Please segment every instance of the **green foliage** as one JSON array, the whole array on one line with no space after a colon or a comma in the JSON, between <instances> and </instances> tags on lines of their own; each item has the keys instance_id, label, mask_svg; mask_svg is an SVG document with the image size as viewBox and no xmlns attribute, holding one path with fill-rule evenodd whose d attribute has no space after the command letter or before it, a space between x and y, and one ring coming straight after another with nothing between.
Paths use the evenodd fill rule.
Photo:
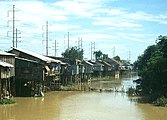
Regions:
<instances>
[{"instance_id":1,"label":"green foliage","mask_svg":"<svg viewBox=\"0 0 167 120\"><path fill-rule=\"evenodd\" d=\"M100 49L99 51L95 51L94 53L95 55L95 59L98 60L103 60L107 58L108 58L108 54L103 54L103 51L102 53Z\"/></svg>"},{"instance_id":2,"label":"green foliage","mask_svg":"<svg viewBox=\"0 0 167 120\"><path fill-rule=\"evenodd\" d=\"M0 104L12 104L16 103L16 101L12 99L1 99L0 102Z\"/></svg>"},{"instance_id":3,"label":"green foliage","mask_svg":"<svg viewBox=\"0 0 167 120\"><path fill-rule=\"evenodd\" d=\"M83 60L83 48L82 50L78 49L76 48L78 47L73 47L69 49L66 49L64 53L62 53L62 55L64 58L77 59Z\"/></svg>"},{"instance_id":4,"label":"green foliage","mask_svg":"<svg viewBox=\"0 0 167 120\"><path fill-rule=\"evenodd\" d=\"M94 52L95 56L95 59L98 60L102 59L102 57L103 53L99 50L100 51L96 51Z\"/></svg>"},{"instance_id":5,"label":"green foliage","mask_svg":"<svg viewBox=\"0 0 167 120\"><path fill-rule=\"evenodd\" d=\"M155 101L154 102L155 105L160 106L167 107L167 98L163 97L162 97L160 98L159 98Z\"/></svg>"},{"instance_id":6,"label":"green foliage","mask_svg":"<svg viewBox=\"0 0 167 120\"><path fill-rule=\"evenodd\" d=\"M121 60L119 56L118 55L112 58L114 58L114 59L120 62Z\"/></svg>"},{"instance_id":7,"label":"green foliage","mask_svg":"<svg viewBox=\"0 0 167 120\"><path fill-rule=\"evenodd\" d=\"M139 73L143 79L142 88L144 92L144 93L149 94L155 94L157 98L163 96L167 97L167 37L165 36L159 36L158 40L156 40L156 44L148 47L141 56L139 56L137 61L133 64L137 67L138 67Z\"/></svg>"},{"instance_id":8,"label":"green foliage","mask_svg":"<svg viewBox=\"0 0 167 120\"><path fill-rule=\"evenodd\" d=\"M103 60L107 59L108 58L108 54L103 54Z\"/></svg>"}]
</instances>

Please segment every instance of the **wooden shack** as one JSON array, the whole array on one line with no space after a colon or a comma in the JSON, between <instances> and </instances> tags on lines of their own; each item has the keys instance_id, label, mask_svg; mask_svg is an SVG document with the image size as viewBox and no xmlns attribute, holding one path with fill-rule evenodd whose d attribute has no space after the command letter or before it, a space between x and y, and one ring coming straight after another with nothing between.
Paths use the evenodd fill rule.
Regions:
<instances>
[{"instance_id":1,"label":"wooden shack","mask_svg":"<svg viewBox=\"0 0 167 120\"><path fill-rule=\"evenodd\" d=\"M112 66L112 75L116 77L114 78L119 78L120 72L121 68L122 70L123 63L118 61L113 58L107 58L104 60Z\"/></svg>"},{"instance_id":2,"label":"wooden shack","mask_svg":"<svg viewBox=\"0 0 167 120\"><path fill-rule=\"evenodd\" d=\"M9 98L11 96L15 96L15 90L14 83L15 71L14 67L15 63L15 55L8 53L0 51L0 96L1 94L0 98L2 99L5 98Z\"/></svg>"},{"instance_id":3,"label":"wooden shack","mask_svg":"<svg viewBox=\"0 0 167 120\"><path fill-rule=\"evenodd\" d=\"M79 81L80 83L83 79L84 70L84 66L81 62L81 60L77 59L73 59L61 57L48 56L54 59L56 59L61 60L64 64L61 70L61 80L64 86L65 85L66 85L74 83Z\"/></svg>"},{"instance_id":4,"label":"wooden shack","mask_svg":"<svg viewBox=\"0 0 167 120\"><path fill-rule=\"evenodd\" d=\"M113 58L107 58L104 60L112 66L112 70L117 71L119 71L122 67L123 63L118 61Z\"/></svg>"},{"instance_id":5,"label":"wooden shack","mask_svg":"<svg viewBox=\"0 0 167 120\"><path fill-rule=\"evenodd\" d=\"M71 83L71 76L72 72L71 67L70 63L71 65L70 59L61 57L49 56L47 57L49 57L56 60L60 60L62 63L61 62L60 76L60 83L64 86L66 86L70 81Z\"/></svg>"},{"instance_id":6,"label":"wooden shack","mask_svg":"<svg viewBox=\"0 0 167 120\"><path fill-rule=\"evenodd\" d=\"M91 79L91 77L93 73L93 64L85 60L84 59L82 63L84 66L84 79L87 80Z\"/></svg>"},{"instance_id":7,"label":"wooden shack","mask_svg":"<svg viewBox=\"0 0 167 120\"><path fill-rule=\"evenodd\" d=\"M32 66L30 67L35 67L30 69L36 69L36 70L40 69L40 72L32 72L32 78L30 79L34 80L36 79L36 75L34 74L38 74L39 75L40 83L39 83L34 87L37 87L39 91L37 95L37 96L41 94L42 94L43 90L44 92L46 87L48 91L49 90L55 90L59 88L60 86L59 82L60 78L60 72L61 62L60 60L56 60L42 55L38 54L37 53L26 50L19 49L13 48L9 52L14 54L19 58L23 58L22 61L22 63L26 64L31 64ZM42 65L42 70L40 65L40 64ZM26 66L27 67L29 65L26 65ZM20 68L23 69L25 68ZM19 79L21 79L20 77ZM36 97L36 94L35 95Z\"/></svg>"},{"instance_id":8,"label":"wooden shack","mask_svg":"<svg viewBox=\"0 0 167 120\"><path fill-rule=\"evenodd\" d=\"M104 65L96 61L90 61L92 60L88 61L93 64L93 76L96 77L101 77L102 75L103 70L104 72Z\"/></svg>"},{"instance_id":9,"label":"wooden shack","mask_svg":"<svg viewBox=\"0 0 167 120\"><path fill-rule=\"evenodd\" d=\"M96 61L104 65L104 67L102 68L104 68L103 72L103 76L110 76L111 74L112 69L112 65L108 63L103 60L100 60Z\"/></svg>"},{"instance_id":10,"label":"wooden shack","mask_svg":"<svg viewBox=\"0 0 167 120\"><path fill-rule=\"evenodd\" d=\"M35 61L23 58L16 57L15 67L16 75L15 77L16 81L15 80L16 84L16 96L33 96L39 94L40 90L39 91L40 87L37 87L43 84L43 65Z\"/></svg>"}]
</instances>

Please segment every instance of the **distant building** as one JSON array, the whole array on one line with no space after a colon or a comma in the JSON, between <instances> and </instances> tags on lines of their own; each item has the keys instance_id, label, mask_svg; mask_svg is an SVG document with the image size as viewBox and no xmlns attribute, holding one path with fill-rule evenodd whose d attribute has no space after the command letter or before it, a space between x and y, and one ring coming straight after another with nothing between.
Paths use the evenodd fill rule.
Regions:
<instances>
[{"instance_id":1,"label":"distant building","mask_svg":"<svg viewBox=\"0 0 167 120\"><path fill-rule=\"evenodd\" d=\"M123 63L118 61L113 58L107 58L104 60L112 66L112 70L117 71L121 69L122 69Z\"/></svg>"},{"instance_id":2,"label":"distant building","mask_svg":"<svg viewBox=\"0 0 167 120\"><path fill-rule=\"evenodd\" d=\"M94 77L101 77L104 70L104 65L103 64L96 61L90 61L92 60L88 61L89 62L93 64L93 73Z\"/></svg>"},{"instance_id":3,"label":"distant building","mask_svg":"<svg viewBox=\"0 0 167 120\"><path fill-rule=\"evenodd\" d=\"M98 62L104 65L103 69L104 67L103 74L105 76L111 75L112 67L112 65L108 63L103 60L99 60L96 62Z\"/></svg>"},{"instance_id":4,"label":"distant building","mask_svg":"<svg viewBox=\"0 0 167 120\"><path fill-rule=\"evenodd\" d=\"M84 60L82 63L84 66L84 79L87 80L91 79L91 77L93 73L93 64L89 62Z\"/></svg>"}]
</instances>

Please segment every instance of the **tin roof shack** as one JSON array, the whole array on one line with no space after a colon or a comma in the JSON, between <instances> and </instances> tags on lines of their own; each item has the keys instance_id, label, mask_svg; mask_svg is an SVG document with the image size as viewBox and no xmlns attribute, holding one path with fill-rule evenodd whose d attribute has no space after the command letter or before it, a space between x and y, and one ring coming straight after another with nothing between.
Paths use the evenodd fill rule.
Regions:
<instances>
[{"instance_id":1,"label":"tin roof shack","mask_svg":"<svg viewBox=\"0 0 167 120\"><path fill-rule=\"evenodd\" d=\"M69 81L72 83L79 83L79 85L83 78L84 68L82 63L81 65L81 61L77 59L72 59L74 60L70 59L68 60L70 61L66 61L71 65L69 70L70 74L71 77L72 75L72 80Z\"/></svg>"},{"instance_id":2,"label":"tin roof shack","mask_svg":"<svg viewBox=\"0 0 167 120\"><path fill-rule=\"evenodd\" d=\"M130 64L130 62L126 60L122 60L123 65L122 66L121 72L122 74L126 74L130 72L131 72L131 71L133 68L133 64Z\"/></svg>"},{"instance_id":3,"label":"tin roof shack","mask_svg":"<svg viewBox=\"0 0 167 120\"><path fill-rule=\"evenodd\" d=\"M16 96L23 96L25 97L37 95L40 91L39 88L40 88L39 86L41 82L41 81L43 78L43 65L35 61L26 59L24 58L20 58L16 57L15 68L16 74L15 79L16 77L16 85L15 83L16 89Z\"/></svg>"},{"instance_id":4,"label":"tin roof shack","mask_svg":"<svg viewBox=\"0 0 167 120\"><path fill-rule=\"evenodd\" d=\"M0 96L1 94L0 98L2 99L5 98L9 98L11 96L15 96L15 90L14 83L15 71L14 67L15 63L15 55L8 53L0 51Z\"/></svg>"},{"instance_id":5,"label":"tin roof shack","mask_svg":"<svg viewBox=\"0 0 167 120\"><path fill-rule=\"evenodd\" d=\"M92 61L88 61L93 64L93 73L94 77L101 77L102 75L103 70L104 72L104 65L98 62Z\"/></svg>"},{"instance_id":6,"label":"tin roof shack","mask_svg":"<svg viewBox=\"0 0 167 120\"><path fill-rule=\"evenodd\" d=\"M123 64L123 63L118 61L113 58L106 58L105 61L110 64L112 65L112 75L114 75L116 79L119 79L120 72L122 68Z\"/></svg>"},{"instance_id":7,"label":"tin roof shack","mask_svg":"<svg viewBox=\"0 0 167 120\"><path fill-rule=\"evenodd\" d=\"M112 66L112 70L117 71L119 71L122 67L123 63L122 63L118 61L113 58L107 58L104 60Z\"/></svg>"},{"instance_id":8,"label":"tin roof shack","mask_svg":"<svg viewBox=\"0 0 167 120\"><path fill-rule=\"evenodd\" d=\"M69 64L70 62L70 60L66 58L61 57L49 56L51 58L62 61L60 72L60 83L65 86L66 85L68 84L71 79L71 65Z\"/></svg>"},{"instance_id":9,"label":"tin roof shack","mask_svg":"<svg viewBox=\"0 0 167 120\"><path fill-rule=\"evenodd\" d=\"M65 63L64 67L62 67L61 74L61 80L64 86L65 85L66 85L74 83L80 81L82 81L83 77L84 69L84 67L80 60L76 59L65 58L63 57L59 57L49 56L52 58L60 60Z\"/></svg>"},{"instance_id":10,"label":"tin roof shack","mask_svg":"<svg viewBox=\"0 0 167 120\"><path fill-rule=\"evenodd\" d=\"M108 63L102 60L100 60L96 61L104 65L103 76L107 76L111 75L111 72L112 68L111 64Z\"/></svg>"},{"instance_id":11,"label":"tin roof shack","mask_svg":"<svg viewBox=\"0 0 167 120\"><path fill-rule=\"evenodd\" d=\"M57 89L61 86L59 85L60 75L60 67L61 61L50 58L36 53L30 51L24 50L14 48L8 52L14 53L17 57L18 57L30 60L35 61L40 64L42 64L43 68L42 72L43 72L42 78L39 85L40 86L39 88L41 92L38 93L40 94L44 91L44 86L46 86L45 88L52 89ZM35 72L34 74L36 74Z\"/></svg>"},{"instance_id":12,"label":"tin roof shack","mask_svg":"<svg viewBox=\"0 0 167 120\"><path fill-rule=\"evenodd\" d=\"M85 60L83 60L82 63L84 66L84 77L83 75L84 78L83 79L87 81L87 80L91 79L91 77L93 73L93 64Z\"/></svg>"}]
</instances>

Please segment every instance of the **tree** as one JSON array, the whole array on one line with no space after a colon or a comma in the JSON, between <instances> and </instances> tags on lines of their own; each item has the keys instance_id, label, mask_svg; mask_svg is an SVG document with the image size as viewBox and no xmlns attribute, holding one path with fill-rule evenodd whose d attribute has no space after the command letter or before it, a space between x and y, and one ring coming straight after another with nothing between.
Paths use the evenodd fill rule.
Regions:
<instances>
[{"instance_id":1,"label":"tree","mask_svg":"<svg viewBox=\"0 0 167 120\"><path fill-rule=\"evenodd\" d=\"M120 57L118 55L112 58L116 59L114 60L121 61Z\"/></svg>"},{"instance_id":2,"label":"tree","mask_svg":"<svg viewBox=\"0 0 167 120\"><path fill-rule=\"evenodd\" d=\"M77 47L73 47L69 49L66 49L64 53L62 53L62 55L64 58L77 59L83 60L83 49L77 49Z\"/></svg>"},{"instance_id":3,"label":"tree","mask_svg":"<svg viewBox=\"0 0 167 120\"><path fill-rule=\"evenodd\" d=\"M166 96L167 98L167 66L166 68L167 64L167 36L159 36L157 40L156 39L156 44L148 47L141 56L139 56L137 61L135 62L135 66L137 66L139 70L139 74L140 74L143 80L142 84L142 88L144 92L144 93L148 94L152 94L152 96L155 96L155 99L162 96Z\"/></svg>"},{"instance_id":4,"label":"tree","mask_svg":"<svg viewBox=\"0 0 167 120\"><path fill-rule=\"evenodd\" d=\"M95 54L95 58L96 60L100 60L102 57L103 53L99 50L100 51L96 51L92 54Z\"/></svg>"},{"instance_id":5,"label":"tree","mask_svg":"<svg viewBox=\"0 0 167 120\"><path fill-rule=\"evenodd\" d=\"M103 60L107 59L108 58L108 54L103 54Z\"/></svg>"}]
</instances>

